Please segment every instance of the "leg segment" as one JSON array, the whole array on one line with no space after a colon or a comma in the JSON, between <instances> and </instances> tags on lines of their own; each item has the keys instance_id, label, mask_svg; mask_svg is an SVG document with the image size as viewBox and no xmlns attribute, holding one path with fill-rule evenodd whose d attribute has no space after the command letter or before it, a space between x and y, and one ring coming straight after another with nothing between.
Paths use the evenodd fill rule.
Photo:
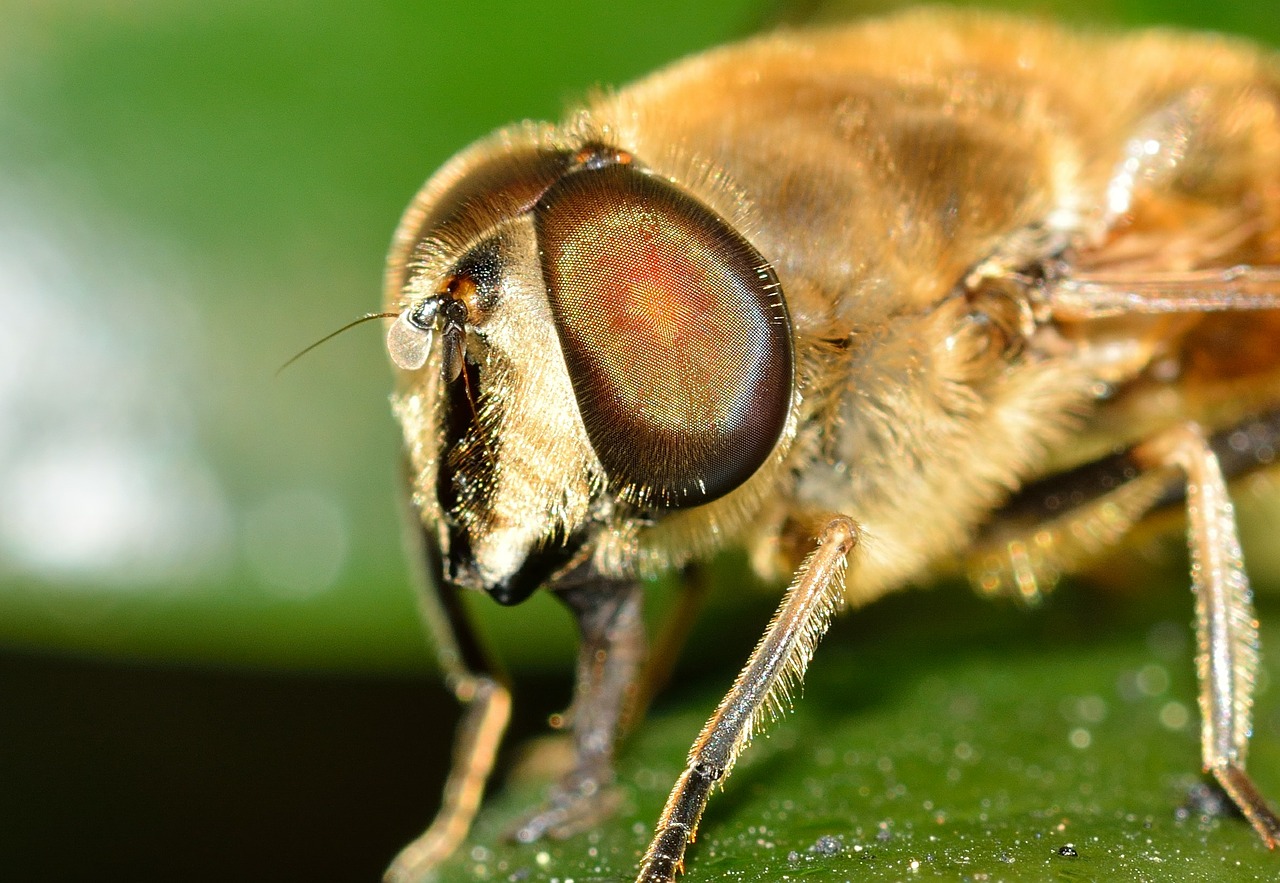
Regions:
<instances>
[{"instance_id":1,"label":"leg segment","mask_svg":"<svg viewBox=\"0 0 1280 883\"><path fill-rule=\"evenodd\" d=\"M843 585L848 555L856 543L857 529L850 519L837 516L823 530L818 547L803 563L774 617L733 686L704 727L689 753L688 765L671 792L650 845L642 861L636 883L671 883L682 868L687 845L693 840L712 787L728 775L742 750L768 718L777 717L789 707L793 690L799 686L817 644L844 600Z\"/></svg>"},{"instance_id":2,"label":"leg segment","mask_svg":"<svg viewBox=\"0 0 1280 883\"><path fill-rule=\"evenodd\" d=\"M973 543L968 563L970 579L982 595L1007 595L1034 604L1061 574L1077 569L1113 546L1150 512L1187 504L1188 483L1180 468L1173 464L1152 466L1149 456L1140 462L1136 448L1117 452L1027 485L992 515ZM1207 442L1225 479L1230 480L1269 466L1280 443L1280 411L1269 411L1211 435Z\"/></svg>"},{"instance_id":3,"label":"leg segment","mask_svg":"<svg viewBox=\"0 0 1280 883\"><path fill-rule=\"evenodd\" d=\"M607 581L589 576L577 582L571 578L556 589L556 594L575 616L581 635L575 694L568 716L572 724L576 755L573 769L552 790L548 802L514 831L513 837L520 842L532 842L544 836L566 837L593 825L615 809L612 792L614 751L621 722L637 699L639 670L646 653L640 587L636 583Z\"/></svg>"},{"instance_id":4,"label":"leg segment","mask_svg":"<svg viewBox=\"0 0 1280 883\"><path fill-rule=\"evenodd\" d=\"M1192 568L1204 769L1215 777L1269 847L1280 841L1280 822L1244 772L1251 723L1252 695L1258 663L1257 623L1225 479L1268 464L1269 453L1280 438L1280 412L1270 412L1207 439L1195 424L1174 427L1139 445L1027 487L1001 510L977 543L970 576L983 592L1016 594L1033 601L1038 595L1037 583L1081 565L1121 537L1152 509L1185 503Z\"/></svg>"},{"instance_id":5,"label":"leg segment","mask_svg":"<svg viewBox=\"0 0 1280 883\"><path fill-rule=\"evenodd\" d=\"M1244 571L1234 515L1219 462L1197 426L1184 426L1168 431L1134 449L1135 460L1150 467L1177 466L1187 477L1188 539L1191 553L1197 641L1196 667L1199 680L1203 762L1269 847L1274 848L1280 838L1280 819L1273 813L1245 773L1245 761L1251 727L1253 690L1258 662L1257 622L1248 580Z\"/></svg>"},{"instance_id":6,"label":"leg segment","mask_svg":"<svg viewBox=\"0 0 1280 883\"><path fill-rule=\"evenodd\" d=\"M415 510L410 509L408 527L410 549L417 550L427 572L420 575L420 604L423 617L431 634L446 684L465 709L456 731L452 759L440 809L428 828L398 854L384 876L385 883L408 883L419 880L460 846L470 829L510 717L511 695L505 679L480 643L455 588L442 581L439 551L432 537L427 535Z\"/></svg>"}]
</instances>

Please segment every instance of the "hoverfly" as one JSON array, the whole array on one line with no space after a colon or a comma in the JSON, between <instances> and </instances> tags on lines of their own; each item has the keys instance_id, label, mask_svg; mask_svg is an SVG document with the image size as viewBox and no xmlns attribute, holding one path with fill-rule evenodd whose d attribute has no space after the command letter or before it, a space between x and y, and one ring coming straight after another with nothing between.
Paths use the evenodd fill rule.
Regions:
<instances>
[{"instance_id":1,"label":"hoverfly","mask_svg":"<svg viewBox=\"0 0 1280 883\"><path fill-rule=\"evenodd\" d=\"M480 590L509 605L542 588L566 604L582 634L572 718L576 763L516 833L524 841L581 830L606 813L616 735L642 691L641 581L740 545L762 576L790 586L755 651L695 742L638 869L642 883L674 880L711 791L803 675L832 616L963 560L984 590L1033 596L1042 580L1079 564L1158 507L1184 504L1189 523L1204 766L1270 847L1280 838L1280 821L1245 773L1258 633L1226 480L1267 464L1280 427L1280 58L1239 41L1166 32L1098 36L1010 18L931 10L836 29L777 33L694 57L577 109L562 125L518 124L462 152L426 183L400 222L386 275L387 347L399 373L393 408L403 430L411 507L435 586L426 605L448 682L466 708L440 814L392 865L388 880L417 880L465 839L509 715L510 697L460 611L459 592Z\"/></svg>"}]
</instances>

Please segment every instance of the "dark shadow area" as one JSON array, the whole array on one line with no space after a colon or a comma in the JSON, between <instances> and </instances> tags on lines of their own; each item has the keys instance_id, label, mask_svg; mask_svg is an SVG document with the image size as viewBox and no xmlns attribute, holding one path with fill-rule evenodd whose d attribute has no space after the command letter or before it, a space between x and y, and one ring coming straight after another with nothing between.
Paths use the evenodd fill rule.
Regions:
<instances>
[{"instance_id":1,"label":"dark shadow area","mask_svg":"<svg viewBox=\"0 0 1280 883\"><path fill-rule=\"evenodd\" d=\"M376 880L399 845L426 822L437 801L456 717L452 700L433 677L395 680L167 669L6 653L0 661L0 877L9 880L128 880L133 881Z\"/></svg>"}]
</instances>

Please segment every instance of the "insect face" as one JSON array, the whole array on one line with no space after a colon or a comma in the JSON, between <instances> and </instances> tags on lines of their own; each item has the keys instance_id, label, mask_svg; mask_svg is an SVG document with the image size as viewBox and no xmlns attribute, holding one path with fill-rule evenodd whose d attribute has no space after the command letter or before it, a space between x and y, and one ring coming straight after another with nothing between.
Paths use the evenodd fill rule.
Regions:
<instances>
[{"instance_id":1,"label":"insect face","mask_svg":"<svg viewBox=\"0 0 1280 883\"><path fill-rule=\"evenodd\" d=\"M642 524L653 514L707 504L736 490L773 454L792 409L794 372L791 324L779 284L768 262L726 221L675 182L649 172L630 154L591 143L556 147L529 130L503 135L505 163L488 162L489 150L463 157L427 187L397 236L405 271L389 282L392 308L400 314L388 330L388 350L406 378L397 404L416 474L415 503L442 529L437 536L448 582L483 589L503 603L515 603L594 553L596 533Z\"/></svg>"}]
</instances>

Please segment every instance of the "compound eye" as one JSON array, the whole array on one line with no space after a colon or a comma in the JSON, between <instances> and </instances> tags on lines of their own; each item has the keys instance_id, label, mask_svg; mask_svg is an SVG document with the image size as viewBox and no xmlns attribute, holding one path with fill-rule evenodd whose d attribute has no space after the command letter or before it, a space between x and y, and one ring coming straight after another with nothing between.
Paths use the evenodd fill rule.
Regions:
<instances>
[{"instance_id":1,"label":"compound eye","mask_svg":"<svg viewBox=\"0 0 1280 883\"><path fill-rule=\"evenodd\" d=\"M625 164L570 173L545 193L534 211L546 285L579 408L590 440L615 492L637 505L677 508L707 503L735 489L759 468L776 446L790 409L794 366L791 322L780 287L769 264L747 241L706 206L668 182Z\"/></svg>"}]
</instances>

